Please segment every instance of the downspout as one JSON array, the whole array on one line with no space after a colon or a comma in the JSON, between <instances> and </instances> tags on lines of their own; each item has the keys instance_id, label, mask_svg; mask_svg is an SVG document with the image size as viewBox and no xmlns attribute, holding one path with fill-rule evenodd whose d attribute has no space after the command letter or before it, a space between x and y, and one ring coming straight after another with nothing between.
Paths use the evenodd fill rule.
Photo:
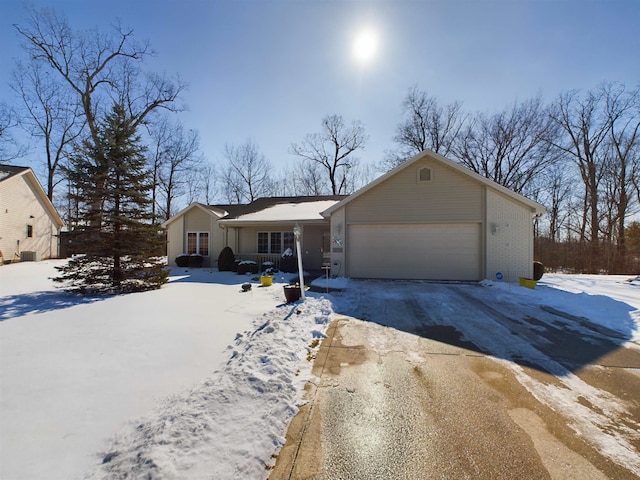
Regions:
<instances>
[{"instance_id":1,"label":"downspout","mask_svg":"<svg viewBox=\"0 0 640 480\"><path fill-rule=\"evenodd\" d=\"M181 253L187 253L186 244L186 216L184 213L182 216L182 249Z\"/></svg>"},{"instance_id":2,"label":"downspout","mask_svg":"<svg viewBox=\"0 0 640 480\"><path fill-rule=\"evenodd\" d=\"M487 210L487 205L488 187L484 184L481 199L482 222L481 229L481 275L483 279L487 278L487 267L488 245L488 233Z\"/></svg>"}]
</instances>

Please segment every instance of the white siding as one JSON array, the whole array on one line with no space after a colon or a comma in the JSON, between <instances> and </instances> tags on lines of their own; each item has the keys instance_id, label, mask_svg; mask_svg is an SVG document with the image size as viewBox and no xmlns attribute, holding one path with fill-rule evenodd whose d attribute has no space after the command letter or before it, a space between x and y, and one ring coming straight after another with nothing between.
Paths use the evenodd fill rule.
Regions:
<instances>
[{"instance_id":1,"label":"white siding","mask_svg":"<svg viewBox=\"0 0 640 480\"><path fill-rule=\"evenodd\" d=\"M487 209L486 242L487 247L486 262L486 277L495 281L497 272L502 273L504 281L517 282L519 277L531 278L533 267L533 229L531 209L489 188L487 188Z\"/></svg>"}]
</instances>

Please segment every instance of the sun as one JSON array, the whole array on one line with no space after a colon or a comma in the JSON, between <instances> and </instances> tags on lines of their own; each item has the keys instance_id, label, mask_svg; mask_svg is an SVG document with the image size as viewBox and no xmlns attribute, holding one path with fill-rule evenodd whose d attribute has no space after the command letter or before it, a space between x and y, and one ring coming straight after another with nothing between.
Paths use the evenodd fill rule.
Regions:
<instances>
[{"instance_id":1,"label":"sun","mask_svg":"<svg viewBox=\"0 0 640 480\"><path fill-rule=\"evenodd\" d=\"M356 36L353 46L353 54L355 59L360 63L365 64L370 62L374 58L378 48L378 39L376 33L370 29L360 31Z\"/></svg>"}]
</instances>

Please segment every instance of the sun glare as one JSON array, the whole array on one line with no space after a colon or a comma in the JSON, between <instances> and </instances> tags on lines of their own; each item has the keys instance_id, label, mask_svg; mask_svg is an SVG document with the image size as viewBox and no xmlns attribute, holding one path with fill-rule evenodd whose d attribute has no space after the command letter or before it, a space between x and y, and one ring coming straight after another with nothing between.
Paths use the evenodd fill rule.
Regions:
<instances>
[{"instance_id":1,"label":"sun glare","mask_svg":"<svg viewBox=\"0 0 640 480\"><path fill-rule=\"evenodd\" d=\"M361 63L367 63L371 61L376 54L378 43L377 37L373 31L369 30L363 30L357 34L353 47L353 54L356 60Z\"/></svg>"}]
</instances>

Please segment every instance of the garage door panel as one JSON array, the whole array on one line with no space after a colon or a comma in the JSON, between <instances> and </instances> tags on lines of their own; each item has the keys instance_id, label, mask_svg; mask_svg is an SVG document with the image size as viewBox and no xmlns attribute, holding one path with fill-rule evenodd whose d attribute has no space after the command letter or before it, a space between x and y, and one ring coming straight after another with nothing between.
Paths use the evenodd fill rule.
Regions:
<instances>
[{"instance_id":1,"label":"garage door panel","mask_svg":"<svg viewBox=\"0 0 640 480\"><path fill-rule=\"evenodd\" d=\"M480 224L423 224L421 225L353 225L349 227L347 264L349 276L356 278L397 278L447 280L479 280L481 275L480 262Z\"/></svg>"}]
</instances>

